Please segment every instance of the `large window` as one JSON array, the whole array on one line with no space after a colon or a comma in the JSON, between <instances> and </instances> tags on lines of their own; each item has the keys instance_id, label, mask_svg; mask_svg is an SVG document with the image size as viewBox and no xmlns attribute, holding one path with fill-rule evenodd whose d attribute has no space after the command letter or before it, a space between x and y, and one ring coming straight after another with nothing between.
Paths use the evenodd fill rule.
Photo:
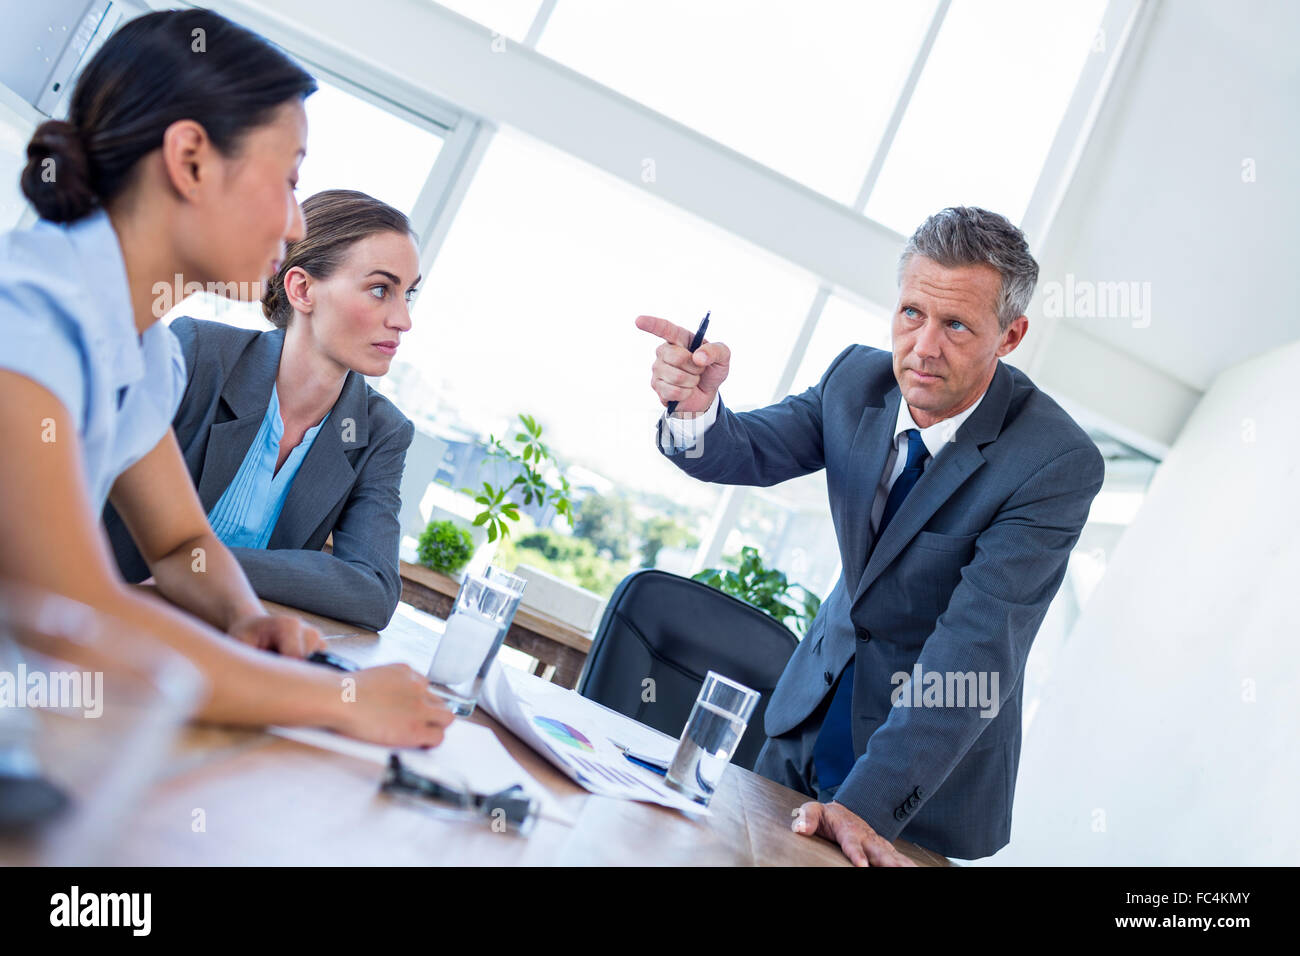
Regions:
<instances>
[{"instance_id":1,"label":"large window","mask_svg":"<svg viewBox=\"0 0 1300 956\"><path fill-rule=\"evenodd\" d=\"M298 191L300 201L320 190L340 188L355 189L366 193L410 214L445 142L440 134L327 82L319 81L319 90L306 100L308 123L308 152L301 166Z\"/></svg>"},{"instance_id":2,"label":"large window","mask_svg":"<svg viewBox=\"0 0 1300 956\"><path fill-rule=\"evenodd\" d=\"M518 412L538 416L553 446L566 459L639 494L663 494L707 510L718 490L686 478L654 449L653 428L660 409L648 383L657 340L633 326L638 313L655 314L692 329L709 310L713 334L733 347L733 371L727 385L727 402L741 408L766 403L816 286L809 277L644 193L596 172L578 161L512 133L495 137L425 285L397 362L414 370L398 374L404 382L418 375L425 400L405 402L406 413L454 423L481 435L501 434Z\"/></svg>"},{"instance_id":3,"label":"large window","mask_svg":"<svg viewBox=\"0 0 1300 956\"><path fill-rule=\"evenodd\" d=\"M886 350L890 349L890 314L883 310L863 307L839 295L831 295L827 300L792 383L791 390L795 392L816 384L834 359L848 346L858 344Z\"/></svg>"},{"instance_id":4,"label":"large window","mask_svg":"<svg viewBox=\"0 0 1300 956\"><path fill-rule=\"evenodd\" d=\"M855 199L933 9L933 0L900 3L889 0L707 0L560 0L538 44L539 51L618 91L848 205Z\"/></svg>"},{"instance_id":5,"label":"large window","mask_svg":"<svg viewBox=\"0 0 1300 956\"><path fill-rule=\"evenodd\" d=\"M1087 57L1103 50L1106 39L1097 35L1106 0L1074 0L1068 3L1043 3L1038 0L955 0L948 12L866 208L867 215L907 235L931 212L948 205L978 205L999 212L1018 223L1024 214L1045 159Z\"/></svg>"},{"instance_id":6,"label":"large window","mask_svg":"<svg viewBox=\"0 0 1300 956\"><path fill-rule=\"evenodd\" d=\"M825 597L837 581L841 567L838 543L830 516L824 474L819 472L763 489L744 491L735 523L713 549L722 562L735 555L746 545L758 548L766 563L784 571L790 579ZM813 334L792 381L790 392L797 393L817 384L829 365L846 347L856 344L890 349L889 318L877 310L863 308L836 294L826 300ZM716 560L710 554L708 564Z\"/></svg>"}]
</instances>

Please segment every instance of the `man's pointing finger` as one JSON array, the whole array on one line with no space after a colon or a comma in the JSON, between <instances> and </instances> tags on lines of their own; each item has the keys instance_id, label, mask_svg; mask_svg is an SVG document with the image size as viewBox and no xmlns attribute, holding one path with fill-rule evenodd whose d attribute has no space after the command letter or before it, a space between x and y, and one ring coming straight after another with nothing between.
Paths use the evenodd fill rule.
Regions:
<instances>
[{"instance_id":1,"label":"man's pointing finger","mask_svg":"<svg viewBox=\"0 0 1300 956\"><path fill-rule=\"evenodd\" d=\"M663 339L671 344L688 349L693 336L691 332L662 318L652 316L642 315L636 318L636 326L641 330Z\"/></svg>"}]
</instances>

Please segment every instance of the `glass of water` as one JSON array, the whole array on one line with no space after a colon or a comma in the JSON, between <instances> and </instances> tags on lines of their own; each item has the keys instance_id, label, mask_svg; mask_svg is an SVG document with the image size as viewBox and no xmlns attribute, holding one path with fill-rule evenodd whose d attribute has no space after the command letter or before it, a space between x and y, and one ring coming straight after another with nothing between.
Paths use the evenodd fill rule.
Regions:
<instances>
[{"instance_id":1,"label":"glass of water","mask_svg":"<svg viewBox=\"0 0 1300 956\"><path fill-rule=\"evenodd\" d=\"M490 566L482 575L467 576L462 584L429 668L427 676L432 690L447 701L449 708L458 715L467 716L473 712L485 678L509 629L526 583L523 579Z\"/></svg>"},{"instance_id":2,"label":"glass of water","mask_svg":"<svg viewBox=\"0 0 1300 956\"><path fill-rule=\"evenodd\" d=\"M507 628L512 620L527 582L524 578L509 573L496 566L488 565L482 575L467 579L468 587L463 586L457 595L456 607L475 606L481 609L505 615Z\"/></svg>"},{"instance_id":3,"label":"glass of water","mask_svg":"<svg viewBox=\"0 0 1300 956\"><path fill-rule=\"evenodd\" d=\"M710 670L697 696L665 780L667 785L700 804L707 805L744 733L759 699L759 693Z\"/></svg>"}]
</instances>

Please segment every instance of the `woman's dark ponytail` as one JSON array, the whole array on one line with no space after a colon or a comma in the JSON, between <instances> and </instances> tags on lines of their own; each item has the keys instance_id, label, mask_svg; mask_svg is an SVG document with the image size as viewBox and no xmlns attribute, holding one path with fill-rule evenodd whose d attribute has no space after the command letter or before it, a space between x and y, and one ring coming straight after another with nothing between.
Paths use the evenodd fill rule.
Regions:
<instances>
[{"instance_id":1,"label":"woman's dark ponytail","mask_svg":"<svg viewBox=\"0 0 1300 956\"><path fill-rule=\"evenodd\" d=\"M72 223L113 200L131 182L138 160L162 145L163 134L172 123L189 118L203 126L212 143L226 156L237 152L243 134L270 120L279 105L314 93L317 84L308 72L263 38L207 9L189 9L152 12L127 22L109 38L84 69L73 92L67 120L50 120L38 126L27 148L28 162L21 175L21 189L43 219Z\"/></svg>"}]
</instances>

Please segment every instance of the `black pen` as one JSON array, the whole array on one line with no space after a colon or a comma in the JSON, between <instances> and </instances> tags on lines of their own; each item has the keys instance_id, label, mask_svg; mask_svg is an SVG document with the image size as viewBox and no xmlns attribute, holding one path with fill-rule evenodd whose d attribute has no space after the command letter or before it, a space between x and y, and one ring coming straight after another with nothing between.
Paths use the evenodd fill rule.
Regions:
<instances>
[{"instance_id":1,"label":"black pen","mask_svg":"<svg viewBox=\"0 0 1300 956\"><path fill-rule=\"evenodd\" d=\"M701 346L709 323L710 310L706 314L692 340L689 350L692 354ZM667 406L667 414L672 415L675 411L679 401L674 400L669 402Z\"/></svg>"},{"instance_id":2,"label":"black pen","mask_svg":"<svg viewBox=\"0 0 1300 956\"><path fill-rule=\"evenodd\" d=\"M359 666L350 661L328 652L320 651L314 651L305 659L309 662L326 666L342 671L353 672L360 670Z\"/></svg>"}]
</instances>

